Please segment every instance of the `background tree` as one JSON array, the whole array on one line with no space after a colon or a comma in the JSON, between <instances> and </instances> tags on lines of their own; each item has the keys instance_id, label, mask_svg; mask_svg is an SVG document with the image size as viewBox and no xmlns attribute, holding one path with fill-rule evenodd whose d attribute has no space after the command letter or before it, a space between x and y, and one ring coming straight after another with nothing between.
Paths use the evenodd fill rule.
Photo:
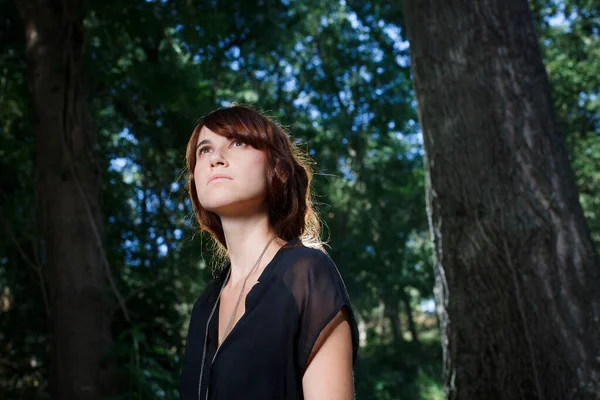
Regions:
<instances>
[{"instance_id":1,"label":"background tree","mask_svg":"<svg viewBox=\"0 0 600 400\"><path fill-rule=\"evenodd\" d=\"M37 213L41 236L36 245L40 246L35 259L28 259L36 271L40 271L40 260L45 265L39 277L45 298L52 341L52 366L50 373L53 384L51 390L55 398L83 399L98 399L108 394L111 388L110 363L101 364L99 360L111 350L109 289L107 283L108 260L104 252L103 227L101 208L101 171L98 164L96 137L91 125L82 73L83 27L83 10L78 2L23 1L16 2L23 19L29 71L29 81L35 118L35 186Z\"/></svg>"},{"instance_id":2,"label":"background tree","mask_svg":"<svg viewBox=\"0 0 600 400\"><path fill-rule=\"evenodd\" d=\"M475 399L507 399L536 398L553 399L592 398L598 394L598 329L599 295L595 289L599 282L599 263L579 201L575 181L553 107L547 78L527 1L518 0L503 2L489 0L474 7L452 1L405 1L406 22L411 44L412 66L426 153L428 204L435 251L438 299L442 314L445 383L448 398Z\"/></svg>"}]
</instances>

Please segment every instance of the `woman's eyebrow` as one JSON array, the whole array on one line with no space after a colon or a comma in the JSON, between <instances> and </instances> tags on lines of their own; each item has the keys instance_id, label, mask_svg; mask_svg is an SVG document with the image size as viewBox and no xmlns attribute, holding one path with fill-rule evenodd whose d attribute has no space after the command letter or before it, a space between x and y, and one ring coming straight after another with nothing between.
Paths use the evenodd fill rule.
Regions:
<instances>
[{"instance_id":1,"label":"woman's eyebrow","mask_svg":"<svg viewBox=\"0 0 600 400\"><path fill-rule=\"evenodd\" d=\"M196 148L196 152L203 144L210 144L211 142L211 141L207 139L203 139L205 140L200 141L197 146Z\"/></svg>"}]
</instances>

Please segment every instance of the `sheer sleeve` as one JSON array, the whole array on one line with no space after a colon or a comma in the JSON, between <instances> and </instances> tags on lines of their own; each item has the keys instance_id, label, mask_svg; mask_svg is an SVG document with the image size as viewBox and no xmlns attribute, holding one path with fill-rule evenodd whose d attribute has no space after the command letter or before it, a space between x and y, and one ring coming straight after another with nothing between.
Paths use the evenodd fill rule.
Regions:
<instances>
[{"instance_id":1,"label":"sheer sleeve","mask_svg":"<svg viewBox=\"0 0 600 400\"><path fill-rule=\"evenodd\" d=\"M313 249L305 249L304 254L296 259L292 268L287 271L285 278L286 284L294 296L300 313L299 330L297 337L297 358L300 370L304 371L315 343L320 333L337 314L341 309L346 308L352 335L352 341L353 365L356 361L358 348L358 330L355 315L343 280L334 262L323 252Z\"/></svg>"}]
</instances>

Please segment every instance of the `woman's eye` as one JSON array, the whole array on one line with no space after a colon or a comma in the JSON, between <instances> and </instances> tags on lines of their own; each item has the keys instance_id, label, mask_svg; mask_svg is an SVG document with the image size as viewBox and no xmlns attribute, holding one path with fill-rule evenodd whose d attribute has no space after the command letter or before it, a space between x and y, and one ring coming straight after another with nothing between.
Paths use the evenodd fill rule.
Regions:
<instances>
[{"instance_id":1,"label":"woman's eye","mask_svg":"<svg viewBox=\"0 0 600 400\"><path fill-rule=\"evenodd\" d=\"M209 147L203 147L198 150L198 155L200 155L204 154L205 150L209 150Z\"/></svg>"},{"instance_id":2,"label":"woman's eye","mask_svg":"<svg viewBox=\"0 0 600 400\"><path fill-rule=\"evenodd\" d=\"M233 142L234 146L237 142L238 143L241 145L245 145L246 143L239 139L238 139Z\"/></svg>"}]
</instances>

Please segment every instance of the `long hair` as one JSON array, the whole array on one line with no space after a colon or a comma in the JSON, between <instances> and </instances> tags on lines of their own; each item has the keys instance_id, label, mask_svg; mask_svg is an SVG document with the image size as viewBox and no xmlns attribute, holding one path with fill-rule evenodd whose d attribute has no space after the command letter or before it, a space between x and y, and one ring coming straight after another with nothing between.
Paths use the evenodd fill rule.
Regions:
<instances>
[{"instance_id":1,"label":"long hair","mask_svg":"<svg viewBox=\"0 0 600 400\"><path fill-rule=\"evenodd\" d=\"M216 213L204 209L198 199L194 177L194 170L196 162L196 148L201 130L205 126L216 134L231 139L238 139L255 148L267 152L267 192L266 197L269 221L279 237L288 241L298 236L304 245L325 251L320 238L320 222L313 203L311 188L313 172L310 167L311 159L290 138L289 134L279 125L250 106L239 104L215 110L199 120L188 142L186 153L187 175L187 187L197 221L202 231L208 232L215 242L216 258L226 258L227 251L224 233L220 218Z\"/></svg>"}]
</instances>

